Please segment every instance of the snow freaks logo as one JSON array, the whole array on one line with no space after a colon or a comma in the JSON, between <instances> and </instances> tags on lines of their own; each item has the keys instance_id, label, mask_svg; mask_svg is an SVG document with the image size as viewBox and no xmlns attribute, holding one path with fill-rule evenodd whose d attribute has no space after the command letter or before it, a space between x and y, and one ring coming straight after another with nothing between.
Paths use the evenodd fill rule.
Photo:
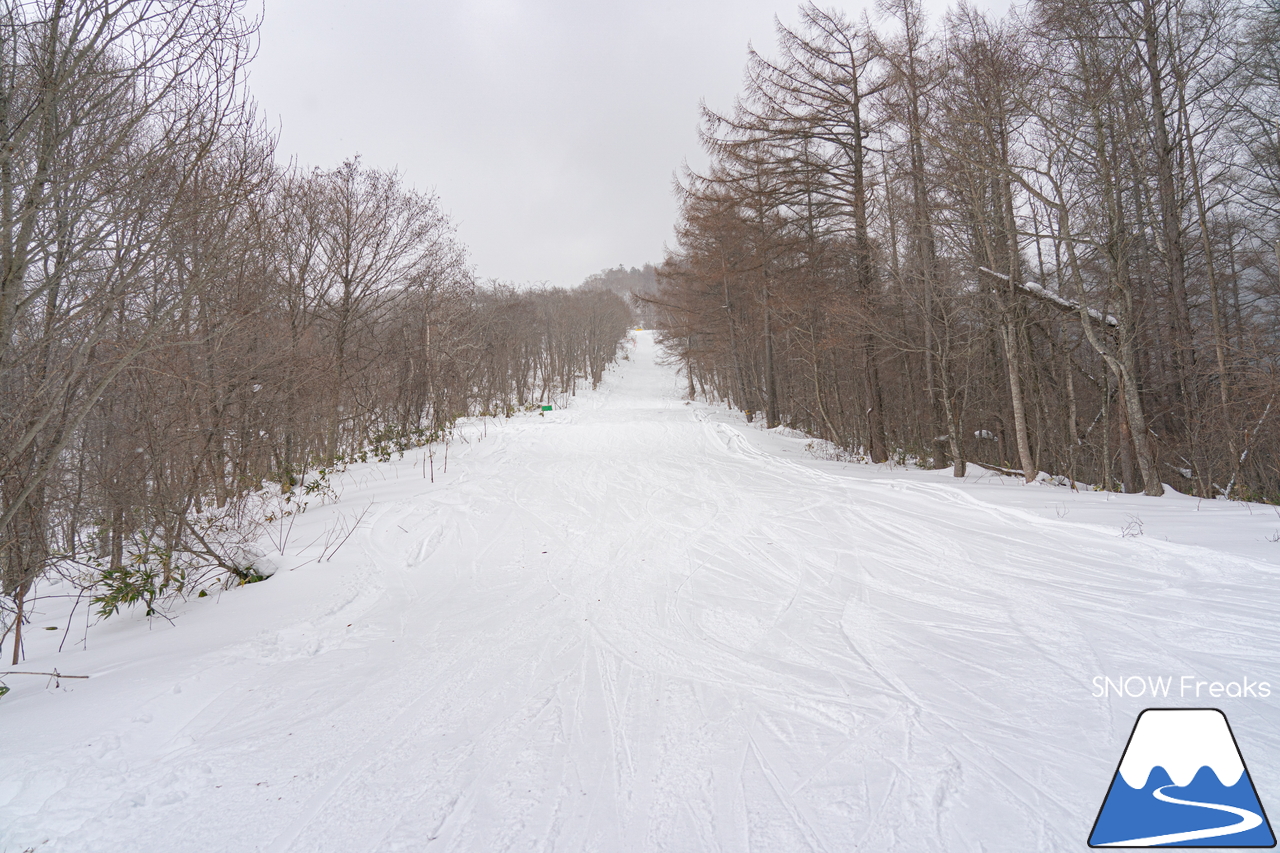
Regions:
<instances>
[{"instance_id":1,"label":"snow freaks logo","mask_svg":"<svg viewBox=\"0 0 1280 853\"><path fill-rule=\"evenodd\" d=\"M1225 715L1218 709L1146 709L1139 715L1088 841L1090 847L1225 847L1246 848L1273 847L1277 844Z\"/></svg>"}]
</instances>

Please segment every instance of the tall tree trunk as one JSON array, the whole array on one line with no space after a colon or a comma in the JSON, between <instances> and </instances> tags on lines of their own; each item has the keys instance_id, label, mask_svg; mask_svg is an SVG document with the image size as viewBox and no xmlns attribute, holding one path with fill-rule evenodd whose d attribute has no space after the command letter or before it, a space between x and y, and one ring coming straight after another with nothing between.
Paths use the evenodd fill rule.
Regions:
<instances>
[{"instance_id":1,"label":"tall tree trunk","mask_svg":"<svg viewBox=\"0 0 1280 853\"><path fill-rule=\"evenodd\" d=\"M1195 354L1189 306L1186 290L1186 262L1175 161L1175 142L1170 139L1169 124L1171 117L1165 98L1165 83L1161 67L1165 58L1160 36L1160 23L1157 19L1157 7L1167 4L1171 0L1143 0L1143 60L1149 81L1154 162L1162 247L1164 251L1171 310L1169 316L1173 362L1178 390L1178 407L1181 421L1180 425L1190 446L1192 460L1197 457L1195 419L1198 407L1198 392L1194 378Z\"/></svg>"},{"instance_id":2,"label":"tall tree trunk","mask_svg":"<svg viewBox=\"0 0 1280 853\"><path fill-rule=\"evenodd\" d=\"M772 325L772 313L770 302L769 286L766 279L763 304L764 310L764 374L766 405L766 428L773 429L779 425L779 406L777 385L774 360L774 343Z\"/></svg>"},{"instance_id":3,"label":"tall tree trunk","mask_svg":"<svg viewBox=\"0 0 1280 853\"><path fill-rule=\"evenodd\" d=\"M1025 400L1020 367L1021 361L1017 330L1012 322L1007 321L1001 324L1001 336L1004 347L1014 424L1016 447L1025 482L1029 483L1034 481L1038 473L1031 451L1026 417Z\"/></svg>"}]
</instances>

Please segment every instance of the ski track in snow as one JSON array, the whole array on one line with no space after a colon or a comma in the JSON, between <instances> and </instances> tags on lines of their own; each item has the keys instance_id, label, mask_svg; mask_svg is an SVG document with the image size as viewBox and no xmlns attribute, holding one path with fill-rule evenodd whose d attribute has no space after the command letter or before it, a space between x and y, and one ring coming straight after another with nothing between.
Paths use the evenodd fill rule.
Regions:
<instances>
[{"instance_id":1,"label":"ski track in snow","mask_svg":"<svg viewBox=\"0 0 1280 853\"><path fill-rule=\"evenodd\" d=\"M94 675L50 690L41 680L7 679L14 691L0 703L0 852L36 851L836 851L1081 850L1138 710L1172 700L1093 698L1093 676L1194 674L1210 680L1271 679L1273 699L1216 700L1233 720L1264 804L1280 791L1280 686L1276 580L1280 545L1264 541L1280 523L1267 507L1098 494L815 459L786 431L766 432L718 406L683 403L675 371L658 365L651 335L640 333L628 359L564 411L466 424L430 483L422 450L393 463L355 466L341 478L342 501L301 516L271 581L182 605L172 626L131 613L91 629L86 648L58 654L38 627L66 623L69 607L53 600L34 624L27 668ZM324 532L368 508L356 532L330 561L316 562ZM1131 517L1142 517L1146 536L1121 536Z\"/></svg>"}]
</instances>

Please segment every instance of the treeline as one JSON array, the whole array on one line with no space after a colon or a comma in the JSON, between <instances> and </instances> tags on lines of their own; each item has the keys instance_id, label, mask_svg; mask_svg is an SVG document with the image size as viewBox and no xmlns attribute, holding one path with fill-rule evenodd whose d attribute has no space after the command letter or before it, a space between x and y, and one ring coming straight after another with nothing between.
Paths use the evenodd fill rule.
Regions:
<instances>
[{"instance_id":1,"label":"treeline","mask_svg":"<svg viewBox=\"0 0 1280 853\"><path fill-rule=\"evenodd\" d=\"M508 413L599 380L632 320L626 304L612 293L519 290L478 284L437 198L409 189L398 176L350 161L329 171L279 167L243 84L256 26L232 0L64 2L0 2L0 370L0 571L3 629L21 629L24 601L35 581L51 569L78 566L83 583L110 582L103 609L182 588L193 565L213 566L231 579L248 580L254 570L213 535L235 521L236 502L272 481L289 494L310 469L423 444L439 437L460 415Z\"/></svg>"},{"instance_id":2,"label":"treeline","mask_svg":"<svg viewBox=\"0 0 1280 853\"><path fill-rule=\"evenodd\" d=\"M621 265L615 268L606 269L587 277L581 286L586 289L611 291L626 299L637 319L647 327L651 327L658 321L658 315L651 301L658 288L657 271L653 265L647 263L639 268L627 268Z\"/></svg>"},{"instance_id":3,"label":"treeline","mask_svg":"<svg viewBox=\"0 0 1280 853\"><path fill-rule=\"evenodd\" d=\"M678 243L660 270L664 340L688 367L690 388L883 461L896 454L964 473L967 460L1034 478L1041 470L1106 489L1162 494L1163 482L1199 496L1280 500L1280 436L1275 409L1280 333L1280 11L1273 2L1224 0L1036 0L999 21L963 5L931 29L917 0L882 0L877 27L804 6L798 28L781 28L777 58L749 53L745 91L728 114L704 111L703 135L711 166L684 179Z\"/></svg>"}]
</instances>

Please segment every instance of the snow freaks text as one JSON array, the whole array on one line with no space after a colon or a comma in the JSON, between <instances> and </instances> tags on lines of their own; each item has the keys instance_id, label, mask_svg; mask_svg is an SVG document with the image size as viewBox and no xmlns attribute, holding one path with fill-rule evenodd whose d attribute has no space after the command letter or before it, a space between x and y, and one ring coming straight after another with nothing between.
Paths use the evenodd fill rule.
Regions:
<instances>
[{"instance_id":1,"label":"snow freaks text","mask_svg":"<svg viewBox=\"0 0 1280 853\"><path fill-rule=\"evenodd\" d=\"M1139 698L1144 697L1167 698L1171 697L1188 699L1197 698L1270 698L1272 690L1269 682L1256 680L1246 677L1232 681L1205 680L1193 675L1171 676L1133 676L1114 678L1096 675L1092 680L1092 696L1096 698L1109 697Z\"/></svg>"}]
</instances>

